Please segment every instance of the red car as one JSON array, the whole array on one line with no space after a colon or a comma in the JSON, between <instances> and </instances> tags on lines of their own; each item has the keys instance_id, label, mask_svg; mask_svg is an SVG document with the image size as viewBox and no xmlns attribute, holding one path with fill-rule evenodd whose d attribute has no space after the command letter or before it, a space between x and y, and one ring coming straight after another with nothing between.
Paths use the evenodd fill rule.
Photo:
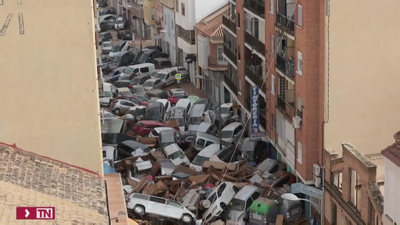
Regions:
<instances>
[{"instance_id":1,"label":"red car","mask_svg":"<svg viewBox=\"0 0 400 225\"><path fill-rule=\"evenodd\" d=\"M174 105L181 99L187 98L187 96L185 95L173 95L175 96L171 96L167 99L171 102L170 103Z\"/></svg>"},{"instance_id":2,"label":"red car","mask_svg":"<svg viewBox=\"0 0 400 225\"><path fill-rule=\"evenodd\" d=\"M144 120L137 123L132 127L132 131L138 135L142 136L146 136L147 135L152 131L153 131L153 128L158 127L165 127L165 123L164 125L162 122L146 120Z\"/></svg>"}]
</instances>

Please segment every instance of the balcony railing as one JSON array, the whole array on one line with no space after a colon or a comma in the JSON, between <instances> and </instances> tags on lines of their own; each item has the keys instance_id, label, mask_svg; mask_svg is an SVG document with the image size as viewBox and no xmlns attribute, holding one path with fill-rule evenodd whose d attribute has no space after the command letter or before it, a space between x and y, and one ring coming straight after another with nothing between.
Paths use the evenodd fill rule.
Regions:
<instances>
[{"instance_id":1,"label":"balcony railing","mask_svg":"<svg viewBox=\"0 0 400 225\"><path fill-rule=\"evenodd\" d=\"M278 13L277 15L276 13L276 26L280 28L283 32L286 28L286 32L292 35L294 35L295 27L294 19L290 19L290 18Z\"/></svg>"},{"instance_id":2,"label":"balcony railing","mask_svg":"<svg viewBox=\"0 0 400 225\"><path fill-rule=\"evenodd\" d=\"M282 109L282 110L288 118L293 118L295 115L294 103L291 104L285 101L283 98L279 97L278 96L277 105L278 103L278 108Z\"/></svg>"},{"instance_id":3,"label":"balcony railing","mask_svg":"<svg viewBox=\"0 0 400 225\"><path fill-rule=\"evenodd\" d=\"M245 32L245 42L252 47L258 52L262 55L265 55L265 44L261 42L258 38L255 37L251 34L247 32Z\"/></svg>"},{"instance_id":4,"label":"balcony railing","mask_svg":"<svg viewBox=\"0 0 400 225\"><path fill-rule=\"evenodd\" d=\"M193 45L195 44L195 31L193 30L186 30L183 28L179 26L177 26L178 28L178 33L179 37L183 39L190 44Z\"/></svg>"},{"instance_id":5,"label":"balcony railing","mask_svg":"<svg viewBox=\"0 0 400 225\"><path fill-rule=\"evenodd\" d=\"M265 18L265 4L264 0L245 0L244 7L262 18Z\"/></svg>"},{"instance_id":6,"label":"balcony railing","mask_svg":"<svg viewBox=\"0 0 400 225\"><path fill-rule=\"evenodd\" d=\"M223 57L219 58L210 57L209 55L208 60L208 67L211 69L216 69L223 70L228 68L228 63Z\"/></svg>"},{"instance_id":7,"label":"balcony railing","mask_svg":"<svg viewBox=\"0 0 400 225\"><path fill-rule=\"evenodd\" d=\"M265 91L264 89L265 87L265 83L263 82L263 74L262 67L261 65L257 66L250 65L246 65L245 72L246 75L263 91ZM263 83L264 83L264 85L262 85Z\"/></svg>"},{"instance_id":8,"label":"balcony railing","mask_svg":"<svg viewBox=\"0 0 400 225\"><path fill-rule=\"evenodd\" d=\"M276 68L280 70L282 72L288 77L292 80L294 81L295 77L295 65L294 60L289 59L285 59L282 55L278 54L277 53L276 64Z\"/></svg>"},{"instance_id":9,"label":"balcony railing","mask_svg":"<svg viewBox=\"0 0 400 225\"><path fill-rule=\"evenodd\" d=\"M230 29L228 30L231 30L235 35L236 33L236 22L233 21L229 19L227 15L223 15L222 20L223 18L223 25L224 25Z\"/></svg>"},{"instance_id":10,"label":"balcony railing","mask_svg":"<svg viewBox=\"0 0 400 225\"><path fill-rule=\"evenodd\" d=\"M237 62L237 56L228 46L224 45L224 53L235 65Z\"/></svg>"},{"instance_id":11,"label":"balcony railing","mask_svg":"<svg viewBox=\"0 0 400 225\"><path fill-rule=\"evenodd\" d=\"M224 81L231 90L233 93L237 93L238 92L237 83L236 85L237 81L235 82L231 79L228 73L229 72L224 72ZM235 77L234 79L236 79Z\"/></svg>"}]
</instances>

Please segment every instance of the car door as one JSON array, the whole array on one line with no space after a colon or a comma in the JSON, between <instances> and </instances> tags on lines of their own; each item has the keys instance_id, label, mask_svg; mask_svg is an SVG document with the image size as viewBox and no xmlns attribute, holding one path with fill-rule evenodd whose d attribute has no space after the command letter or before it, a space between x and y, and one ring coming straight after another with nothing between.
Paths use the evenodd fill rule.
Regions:
<instances>
[{"instance_id":1,"label":"car door","mask_svg":"<svg viewBox=\"0 0 400 225\"><path fill-rule=\"evenodd\" d=\"M167 215L172 218L176 219L180 219L182 216L184 212L183 209L183 207L177 202L169 200L167 200L166 209Z\"/></svg>"},{"instance_id":2,"label":"car door","mask_svg":"<svg viewBox=\"0 0 400 225\"><path fill-rule=\"evenodd\" d=\"M165 84L165 86L168 86L170 84L170 80L171 74L169 73L168 72L165 78L165 82L164 80Z\"/></svg>"},{"instance_id":3,"label":"car door","mask_svg":"<svg viewBox=\"0 0 400 225\"><path fill-rule=\"evenodd\" d=\"M158 88L162 88L162 85L161 80L158 80L154 83L156 83L155 87Z\"/></svg>"},{"instance_id":4,"label":"car door","mask_svg":"<svg viewBox=\"0 0 400 225\"><path fill-rule=\"evenodd\" d=\"M146 212L147 213L159 215L166 216L168 216L168 213L166 209L166 199L153 196L152 195L149 199L148 206L145 210Z\"/></svg>"}]
</instances>

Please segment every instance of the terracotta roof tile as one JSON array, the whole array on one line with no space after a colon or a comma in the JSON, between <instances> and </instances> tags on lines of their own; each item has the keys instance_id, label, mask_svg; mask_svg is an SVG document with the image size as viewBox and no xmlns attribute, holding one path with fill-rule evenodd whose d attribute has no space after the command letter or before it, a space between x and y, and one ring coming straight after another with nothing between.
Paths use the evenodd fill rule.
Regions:
<instances>
[{"instance_id":1,"label":"terracotta roof tile","mask_svg":"<svg viewBox=\"0 0 400 225\"><path fill-rule=\"evenodd\" d=\"M87 225L93 223L97 225L108 225L108 214L104 180L95 174L73 166L32 153L8 146L0 144L0 224L25 224L26 221L16 221L16 206L52 206L56 208L56 221L29 221L29 225L50 224L57 224L61 225L68 224Z\"/></svg>"},{"instance_id":2,"label":"terracotta roof tile","mask_svg":"<svg viewBox=\"0 0 400 225\"><path fill-rule=\"evenodd\" d=\"M395 143L390 146L389 146L385 149L381 151L382 155L383 155L394 163L398 166L400 167L400 141L399 143Z\"/></svg>"},{"instance_id":3,"label":"terracotta roof tile","mask_svg":"<svg viewBox=\"0 0 400 225\"><path fill-rule=\"evenodd\" d=\"M195 24L195 28L199 30L205 34L207 36L212 37L212 36L217 29L221 27L222 21L222 14L217 16L208 22L206 22L203 20ZM222 36L223 35L219 36L222 37Z\"/></svg>"}]
</instances>

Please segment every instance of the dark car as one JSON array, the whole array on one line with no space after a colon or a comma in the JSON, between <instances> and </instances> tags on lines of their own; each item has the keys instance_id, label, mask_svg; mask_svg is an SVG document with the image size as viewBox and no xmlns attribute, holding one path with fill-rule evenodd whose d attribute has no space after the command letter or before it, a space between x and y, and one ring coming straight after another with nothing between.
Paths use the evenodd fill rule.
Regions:
<instances>
[{"instance_id":1,"label":"dark car","mask_svg":"<svg viewBox=\"0 0 400 225\"><path fill-rule=\"evenodd\" d=\"M147 48L145 49L155 49L161 52L162 52L162 48L159 46L154 45L150 45L145 47Z\"/></svg>"},{"instance_id":2,"label":"dark car","mask_svg":"<svg viewBox=\"0 0 400 225\"><path fill-rule=\"evenodd\" d=\"M163 99L168 99L169 96L168 95L166 92L160 89L155 89L147 92L147 96L152 97Z\"/></svg>"},{"instance_id":3,"label":"dark car","mask_svg":"<svg viewBox=\"0 0 400 225\"><path fill-rule=\"evenodd\" d=\"M136 76L136 77L132 79L132 85L139 85L143 84L146 80L150 79L150 77L151 76L147 75L141 74L143 75Z\"/></svg>"},{"instance_id":4,"label":"dark car","mask_svg":"<svg viewBox=\"0 0 400 225\"><path fill-rule=\"evenodd\" d=\"M195 105L202 104L206 106L206 110L211 110L213 106L213 105L210 99L206 98L201 98L199 99L194 103Z\"/></svg>"},{"instance_id":5,"label":"dark car","mask_svg":"<svg viewBox=\"0 0 400 225\"><path fill-rule=\"evenodd\" d=\"M117 38L121 40L132 40L133 38L132 31L130 30L118 30L117 34Z\"/></svg>"},{"instance_id":6,"label":"dark car","mask_svg":"<svg viewBox=\"0 0 400 225\"><path fill-rule=\"evenodd\" d=\"M162 57L162 53L158 50L154 49L145 49L141 55L137 59L135 63L134 64L151 63L153 62L153 59L157 58Z\"/></svg>"},{"instance_id":7,"label":"dark car","mask_svg":"<svg viewBox=\"0 0 400 225\"><path fill-rule=\"evenodd\" d=\"M100 44L105 41L111 41L112 39L112 34L109 32L102 32L100 33L99 34L99 38Z\"/></svg>"},{"instance_id":8,"label":"dark car","mask_svg":"<svg viewBox=\"0 0 400 225\"><path fill-rule=\"evenodd\" d=\"M158 69L171 68L172 66L172 65L171 61L167 58L155 58L152 63L154 64L156 69Z\"/></svg>"},{"instance_id":9,"label":"dark car","mask_svg":"<svg viewBox=\"0 0 400 225\"><path fill-rule=\"evenodd\" d=\"M130 140L126 140L128 141L124 141L118 144L117 147L118 154L121 159L125 158L132 157L134 152L139 149L141 149L145 152L149 152L150 150L151 149L147 146L139 142Z\"/></svg>"},{"instance_id":10,"label":"dark car","mask_svg":"<svg viewBox=\"0 0 400 225\"><path fill-rule=\"evenodd\" d=\"M115 8L112 7L108 7L104 9L99 12L99 15L114 14L116 14L116 12Z\"/></svg>"},{"instance_id":11,"label":"dark car","mask_svg":"<svg viewBox=\"0 0 400 225\"><path fill-rule=\"evenodd\" d=\"M148 106L147 107L145 115L145 120L162 121L163 121L165 113L165 109L163 104L159 102L150 102Z\"/></svg>"},{"instance_id":12,"label":"dark car","mask_svg":"<svg viewBox=\"0 0 400 225\"><path fill-rule=\"evenodd\" d=\"M111 62L104 67L103 65L103 71L111 71L117 68L122 66L126 66L130 65L133 61L134 59L134 55L132 52L128 51L122 51L116 54Z\"/></svg>"},{"instance_id":13,"label":"dark car","mask_svg":"<svg viewBox=\"0 0 400 225\"><path fill-rule=\"evenodd\" d=\"M114 28L115 20L113 19L108 19L110 20L105 20L100 23L100 29L102 32L105 31L109 30Z\"/></svg>"},{"instance_id":14,"label":"dark car","mask_svg":"<svg viewBox=\"0 0 400 225\"><path fill-rule=\"evenodd\" d=\"M99 7L107 7L107 5L108 5L106 0L98 0L97 2Z\"/></svg>"},{"instance_id":15,"label":"dark car","mask_svg":"<svg viewBox=\"0 0 400 225\"><path fill-rule=\"evenodd\" d=\"M119 133L103 133L102 136L102 143L106 145L116 145L124 141L129 140L136 140L136 138L131 136Z\"/></svg>"},{"instance_id":16,"label":"dark car","mask_svg":"<svg viewBox=\"0 0 400 225\"><path fill-rule=\"evenodd\" d=\"M141 104L139 103L150 100L149 98L143 95L139 95L131 94L129 95L120 95L116 98L119 99L124 99L128 100L137 104Z\"/></svg>"}]
</instances>

